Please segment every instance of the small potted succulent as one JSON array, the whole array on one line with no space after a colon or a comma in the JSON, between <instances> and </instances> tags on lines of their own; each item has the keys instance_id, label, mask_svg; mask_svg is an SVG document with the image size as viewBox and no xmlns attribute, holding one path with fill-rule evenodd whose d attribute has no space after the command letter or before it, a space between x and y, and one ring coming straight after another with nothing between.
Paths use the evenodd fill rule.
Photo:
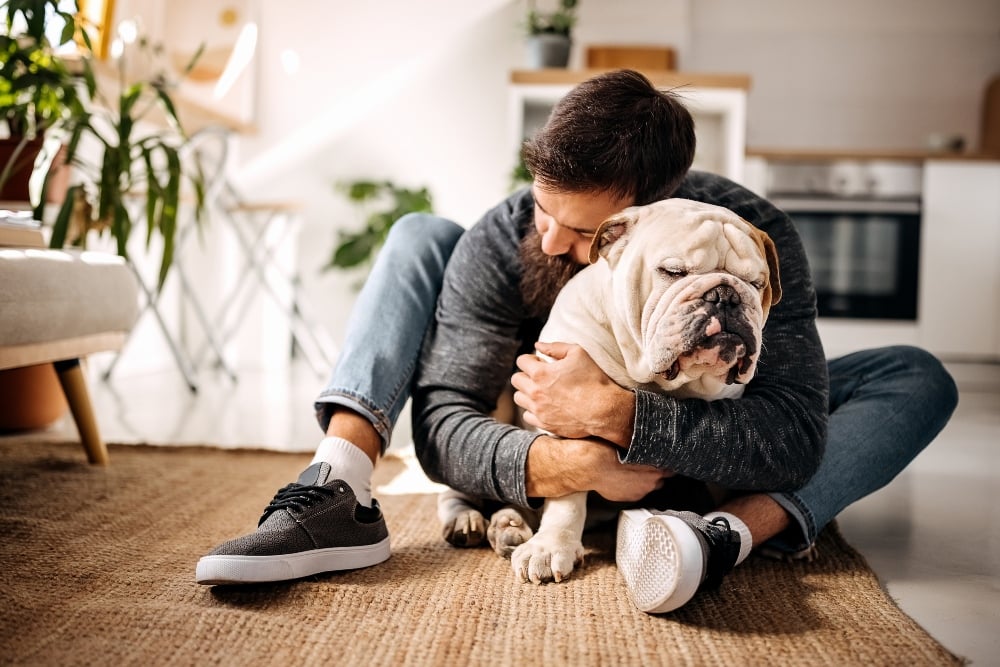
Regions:
<instances>
[{"instance_id":1,"label":"small potted succulent","mask_svg":"<svg viewBox=\"0 0 1000 667\"><path fill-rule=\"evenodd\" d=\"M570 53L572 30L576 22L577 0L559 0L558 8L551 12L538 11L535 0L530 0L526 23L528 35L527 46L528 65L533 68L558 67L567 67Z\"/></svg>"}]
</instances>

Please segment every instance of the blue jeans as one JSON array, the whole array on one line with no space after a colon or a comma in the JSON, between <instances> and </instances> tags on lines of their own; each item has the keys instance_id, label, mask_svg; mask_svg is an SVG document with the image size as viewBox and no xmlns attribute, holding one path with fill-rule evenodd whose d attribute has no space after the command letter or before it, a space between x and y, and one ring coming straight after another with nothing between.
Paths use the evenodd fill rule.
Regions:
<instances>
[{"instance_id":1,"label":"blue jeans","mask_svg":"<svg viewBox=\"0 0 1000 667\"><path fill-rule=\"evenodd\" d=\"M829 361L830 383L830 419L825 453L816 475L797 492L771 495L790 515L798 530L792 529L772 540L770 545L785 551L798 551L812 544L820 530L848 505L889 483L943 428L957 404L957 388L938 359L915 347L899 346L859 352ZM393 426L409 395L425 332L431 322L448 259L464 229L457 224L428 214L409 214L395 223L358 299L332 379L316 401L315 408L321 427L326 431L334 405L345 406L367 417L382 437L384 452Z\"/></svg>"},{"instance_id":2,"label":"blue jeans","mask_svg":"<svg viewBox=\"0 0 1000 667\"><path fill-rule=\"evenodd\" d=\"M315 409L320 426L326 431L335 406L346 406L369 419L381 437L383 454L388 445L392 429L409 396L425 333L432 322L446 264L464 229L455 223L429 214L407 214L394 224L357 299L339 356L328 384L316 400Z\"/></svg>"},{"instance_id":3,"label":"blue jeans","mask_svg":"<svg viewBox=\"0 0 1000 667\"><path fill-rule=\"evenodd\" d=\"M817 471L806 485L796 492L771 495L791 516L801 530L791 530L771 541L771 545L782 551L798 551L811 545L821 529L847 506L885 486L928 445L946 424L958 402L958 388L941 363L929 353L911 346L895 346L858 352L828 361L830 381L830 415L825 452Z\"/></svg>"}]
</instances>

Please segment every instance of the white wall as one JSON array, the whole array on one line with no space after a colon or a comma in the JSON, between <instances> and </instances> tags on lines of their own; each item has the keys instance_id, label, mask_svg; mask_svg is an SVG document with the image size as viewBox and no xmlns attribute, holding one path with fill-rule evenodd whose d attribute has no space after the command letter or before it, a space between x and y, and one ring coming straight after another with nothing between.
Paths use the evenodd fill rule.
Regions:
<instances>
[{"instance_id":1,"label":"white wall","mask_svg":"<svg viewBox=\"0 0 1000 667\"><path fill-rule=\"evenodd\" d=\"M486 209L506 194L508 174L514 160L507 147L506 84L518 45L516 26L521 12L511 1L411 3L369 3L361 13L341 2L300 0L295 22L288 19L287 3L265 0L261 6L261 51L258 106L259 135L242 140L241 161L234 178L247 196L289 198L303 203L300 265L308 299L319 311L334 340L340 340L355 294L358 273L320 272L334 245L337 230L361 225L360 215L335 190L336 183L363 178L390 179L408 187L429 186L438 213L470 226ZM287 50L296 50L304 67L294 75L283 70L279 55Z\"/></svg>"},{"instance_id":2,"label":"white wall","mask_svg":"<svg viewBox=\"0 0 1000 667\"><path fill-rule=\"evenodd\" d=\"M748 101L748 145L757 147L828 148L923 148L929 134L940 132L963 134L970 148L978 144L981 97L989 78L1000 73L1000 3L995 0L841 0L827 3L790 0L699 0L691 3L692 21L689 47L680 56L680 68L703 71L741 71L751 75L753 82Z\"/></svg>"}]
</instances>

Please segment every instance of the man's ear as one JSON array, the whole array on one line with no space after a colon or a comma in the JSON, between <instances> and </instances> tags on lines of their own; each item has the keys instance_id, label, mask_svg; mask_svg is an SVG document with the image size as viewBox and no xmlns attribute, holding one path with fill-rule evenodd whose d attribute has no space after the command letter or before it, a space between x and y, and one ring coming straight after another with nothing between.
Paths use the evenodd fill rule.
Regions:
<instances>
[{"instance_id":1,"label":"man's ear","mask_svg":"<svg viewBox=\"0 0 1000 667\"><path fill-rule=\"evenodd\" d=\"M600 257L604 257L613 267L624 248L627 242L626 237L638 219L638 207L630 207L606 219L596 230L589 252L589 261L592 265Z\"/></svg>"}]
</instances>

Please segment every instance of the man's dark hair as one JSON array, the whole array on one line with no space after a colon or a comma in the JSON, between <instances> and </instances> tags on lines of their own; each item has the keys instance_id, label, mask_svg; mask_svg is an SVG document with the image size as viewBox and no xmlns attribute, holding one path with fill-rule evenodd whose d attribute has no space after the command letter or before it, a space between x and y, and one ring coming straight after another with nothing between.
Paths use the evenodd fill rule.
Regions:
<instances>
[{"instance_id":1,"label":"man's dark hair","mask_svg":"<svg viewBox=\"0 0 1000 667\"><path fill-rule=\"evenodd\" d=\"M668 198L678 187L693 162L695 147L694 123L691 115L672 92L657 90L645 76L632 70L618 70L594 77L578 85L556 104L545 126L523 144L522 154L526 167L540 185L562 192L605 192L620 198L631 198L637 206Z\"/></svg>"}]
</instances>

